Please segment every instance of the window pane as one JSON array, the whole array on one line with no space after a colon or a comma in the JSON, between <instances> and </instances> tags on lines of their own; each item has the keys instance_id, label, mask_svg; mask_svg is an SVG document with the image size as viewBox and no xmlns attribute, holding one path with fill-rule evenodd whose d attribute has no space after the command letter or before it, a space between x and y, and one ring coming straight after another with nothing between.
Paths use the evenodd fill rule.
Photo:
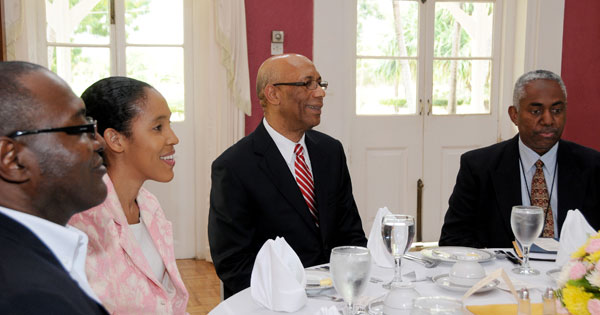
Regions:
<instances>
[{"instance_id":1,"label":"window pane","mask_svg":"<svg viewBox=\"0 0 600 315\"><path fill-rule=\"evenodd\" d=\"M416 100L416 76L417 60L377 59L358 59L356 69L357 69L356 80L356 113L359 115L392 115L415 114L417 111Z\"/></svg>"},{"instance_id":2,"label":"window pane","mask_svg":"<svg viewBox=\"0 0 600 315\"><path fill-rule=\"evenodd\" d=\"M362 56L416 56L418 43L418 3L414 1L366 0L358 0L357 5L357 55Z\"/></svg>"},{"instance_id":3,"label":"window pane","mask_svg":"<svg viewBox=\"0 0 600 315\"><path fill-rule=\"evenodd\" d=\"M493 3L440 2L436 2L434 54L437 57L490 57L492 48Z\"/></svg>"},{"instance_id":4,"label":"window pane","mask_svg":"<svg viewBox=\"0 0 600 315\"><path fill-rule=\"evenodd\" d=\"M184 93L183 48L177 47L128 47L126 50L126 57L127 75L134 78L141 80L150 84L160 92L166 99L172 112L171 121L180 121L184 120Z\"/></svg>"},{"instance_id":5,"label":"window pane","mask_svg":"<svg viewBox=\"0 0 600 315\"><path fill-rule=\"evenodd\" d=\"M87 47L83 48L77 47L73 48L65 47L56 47L50 46L48 49L48 63L50 70L56 73L70 85L76 95L80 96L86 88L98 80L106 77L110 75L110 52L108 48L91 48Z\"/></svg>"},{"instance_id":6,"label":"window pane","mask_svg":"<svg viewBox=\"0 0 600 315\"><path fill-rule=\"evenodd\" d=\"M490 113L490 92L491 60L434 60L433 87L433 108L432 113L437 115L456 114L475 114Z\"/></svg>"},{"instance_id":7,"label":"window pane","mask_svg":"<svg viewBox=\"0 0 600 315\"><path fill-rule=\"evenodd\" d=\"M108 0L53 0L55 1L46 0L47 36L48 43L67 43L90 44L109 44L109 19Z\"/></svg>"},{"instance_id":8,"label":"window pane","mask_svg":"<svg viewBox=\"0 0 600 315\"><path fill-rule=\"evenodd\" d=\"M127 0L125 3L125 9L126 33L127 43L134 44L183 44L183 5L182 0L146 0L142 1L138 0Z\"/></svg>"}]
</instances>

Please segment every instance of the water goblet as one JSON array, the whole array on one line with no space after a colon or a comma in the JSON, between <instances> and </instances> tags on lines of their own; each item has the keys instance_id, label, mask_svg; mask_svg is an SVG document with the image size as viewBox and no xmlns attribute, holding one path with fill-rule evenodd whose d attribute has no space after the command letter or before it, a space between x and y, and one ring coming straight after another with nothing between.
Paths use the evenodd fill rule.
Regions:
<instances>
[{"instance_id":1,"label":"water goblet","mask_svg":"<svg viewBox=\"0 0 600 315\"><path fill-rule=\"evenodd\" d=\"M515 273L526 275L538 275L539 271L530 267L529 264L529 251L530 247L540 234L543 228L544 220L544 212L541 207L533 206L513 206L511 214L511 227L516 239L518 240L523 247L523 262L521 266L511 270Z\"/></svg>"},{"instance_id":2,"label":"water goblet","mask_svg":"<svg viewBox=\"0 0 600 315\"><path fill-rule=\"evenodd\" d=\"M383 287L387 289L400 286L410 286L413 284L409 282L403 282L401 274L401 259L411 246L415 233L415 221L413 217L409 215L400 215L393 214L389 215L385 215L382 220L382 238L386 248L393 257L395 262L394 273L394 277L391 282L384 284Z\"/></svg>"},{"instance_id":3,"label":"water goblet","mask_svg":"<svg viewBox=\"0 0 600 315\"><path fill-rule=\"evenodd\" d=\"M369 251L366 247L350 246L340 246L332 249L330 260L330 269L333 282L335 289L342 297L346 303L347 307L346 314L355 314L354 309L354 302L364 291L369 281L371 262L371 256Z\"/></svg>"}]
</instances>

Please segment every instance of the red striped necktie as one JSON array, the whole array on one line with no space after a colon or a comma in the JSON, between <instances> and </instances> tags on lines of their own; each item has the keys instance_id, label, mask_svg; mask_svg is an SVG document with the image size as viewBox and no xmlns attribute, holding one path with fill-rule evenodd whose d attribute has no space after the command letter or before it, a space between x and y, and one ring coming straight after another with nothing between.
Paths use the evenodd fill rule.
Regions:
<instances>
[{"instance_id":1,"label":"red striped necktie","mask_svg":"<svg viewBox=\"0 0 600 315\"><path fill-rule=\"evenodd\" d=\"M319 226L318 211L317 213L316 206L314 190L314 183L312 175L306 163L303 153L303 148L301 144L296 144L294 151L296 156L294 165L295 167L295 178L298 185L306 202L311 215L317 227Z\"/></svg>"}]
</instances>

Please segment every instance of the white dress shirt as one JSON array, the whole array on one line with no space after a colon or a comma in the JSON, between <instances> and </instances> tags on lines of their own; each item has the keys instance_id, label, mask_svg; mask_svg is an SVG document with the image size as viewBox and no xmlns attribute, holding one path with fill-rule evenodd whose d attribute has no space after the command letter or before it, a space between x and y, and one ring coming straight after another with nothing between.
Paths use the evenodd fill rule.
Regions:
<instances>
[{"instance_id":1,"label":"white dress shirt","mask_svg":"<svg viewBox=\"0 0 600 315\"><path fill-rule=\"evenodd\" d=\"M62 226L39 217L2 207L0 207L0 212L23 225L33 233L53 254L73 279L86 294L97 302L102 304L89 285L85 271L85 263L87 251L88 238L86 234L79 230L71 226Z\"/></svg>"},{"instance_id":2,"label":"white dress shirt","mask_svg":"<svg viewBox=\"0 0 600 315\"><path fill-rule=\"evenodd\" d=\"M542 156L541 156L525 145L519 136L519 152L523 168L519 165L521 186L522 205L529 206L531 205L530 196L532 179L536 169L535 164L539 159L544 163L543 170L547 188L551 198L550 202L554 223L554 235L558 237L557 211L558 187L558 178L553 178L558 176L558 169L555 170L558 166L556 162L557 158L558 142L547 152ZM523 169L525 170L525 176L523 176ZM553 188L551 187L552 183L555 184ZM526 179L526 182L522 179Z\"/></svg>"},{"instance_id":3,"label":"white dress shirt","mask_svg":"<svg viewBox=\"0 0 600 315\"><path fill-rule=\"evenodd\" d=\"M303 154L307 165L312 176L312 168L307 148L305 142L305 133L298 142L296 143L283 136L270 126L265 118L263 118L263 123L268 133L272 138L287 164L292 174L295 179L295 159L294 148L298 143L302 145L303 149Z\"/></svg>"}]
</instances>

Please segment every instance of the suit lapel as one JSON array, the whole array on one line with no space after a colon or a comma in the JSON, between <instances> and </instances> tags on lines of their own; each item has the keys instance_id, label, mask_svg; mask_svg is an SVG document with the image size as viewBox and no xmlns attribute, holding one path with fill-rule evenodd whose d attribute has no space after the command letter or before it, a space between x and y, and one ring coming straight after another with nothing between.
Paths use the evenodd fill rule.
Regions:
<instances>
[{"instance_id":1,"label":"suit lapel","mask_svg":"<svg viewBox=\"0 0 600 315\"><path fill-rule=\"evenodd\" d=\"M559 144L557 155L558 169L558 181L557 185L558 195L558 207L557 211L558 229L558 233L560 233L564 219L565 221L569 205L574 203L574 201L583 200L585 192L582 183L584 182L582 174L582 171L574 161L568 157L573 156L567 143L561 140Z\"/></svg>"},{"instance_id":2,"label":"suit lapel","mask_svg":"<svg viewBox=\"0 0 600 315\"><path fill-rule=\"evenodd\" d=\"M318 231L309 212L308 207L293 176L290 171L279 150L261 122L253 134L253 143L255 154L262 157L259 161L259 167L269 178L274 184L283 196L292 206L298 213L302 217L303 221L315 231Z\"/></svg>"},{"instance_id":3,"label":"suit lapel","mask_svg":"<svg viewBox=\"0 0 600 315\"><path fill-rule=\"evenodd\" d=\"M503 218L502 224L509 234L513 234L510 224L511 211L513 206L522 204L519 166L518 139L518 135L507 142L507 147L500 156L498 165L496 169L491 171L493 172L491 177L493 181L496 197L498 210Z\"/></svg>"},{"instance_id":4,"label":"suit lapel","mask_svg":"<svg viewBox=\"0 0 600 315\"><path fill-rule=\"evenodd\" d=\"M5 215L0 212L0 236L10 239L21 244L24 248L28 248L32 251L34 251L39 255L45 258L48 262L62 270L67 276L68 274L58 259L44 243L30 230L22 224Z\"/></svg>"},{"instance_id":5,"label":"suit lapel","mask_svg":"<svg viewBox=\"0 0 600 315\"><path fill-rule=\"evenodd\" d=\"M146 259L140 247L137 243L133 234L128 225L129 225L119 202L119 204L113 205L112 209L114 209L113 216L114 214L113 220L116 225L119 237L119 244L126 254L132 263L134 265L143 272L146 277L147 277L157 285L161 286L156 280Z\"/></svg>"}]
</instances>

